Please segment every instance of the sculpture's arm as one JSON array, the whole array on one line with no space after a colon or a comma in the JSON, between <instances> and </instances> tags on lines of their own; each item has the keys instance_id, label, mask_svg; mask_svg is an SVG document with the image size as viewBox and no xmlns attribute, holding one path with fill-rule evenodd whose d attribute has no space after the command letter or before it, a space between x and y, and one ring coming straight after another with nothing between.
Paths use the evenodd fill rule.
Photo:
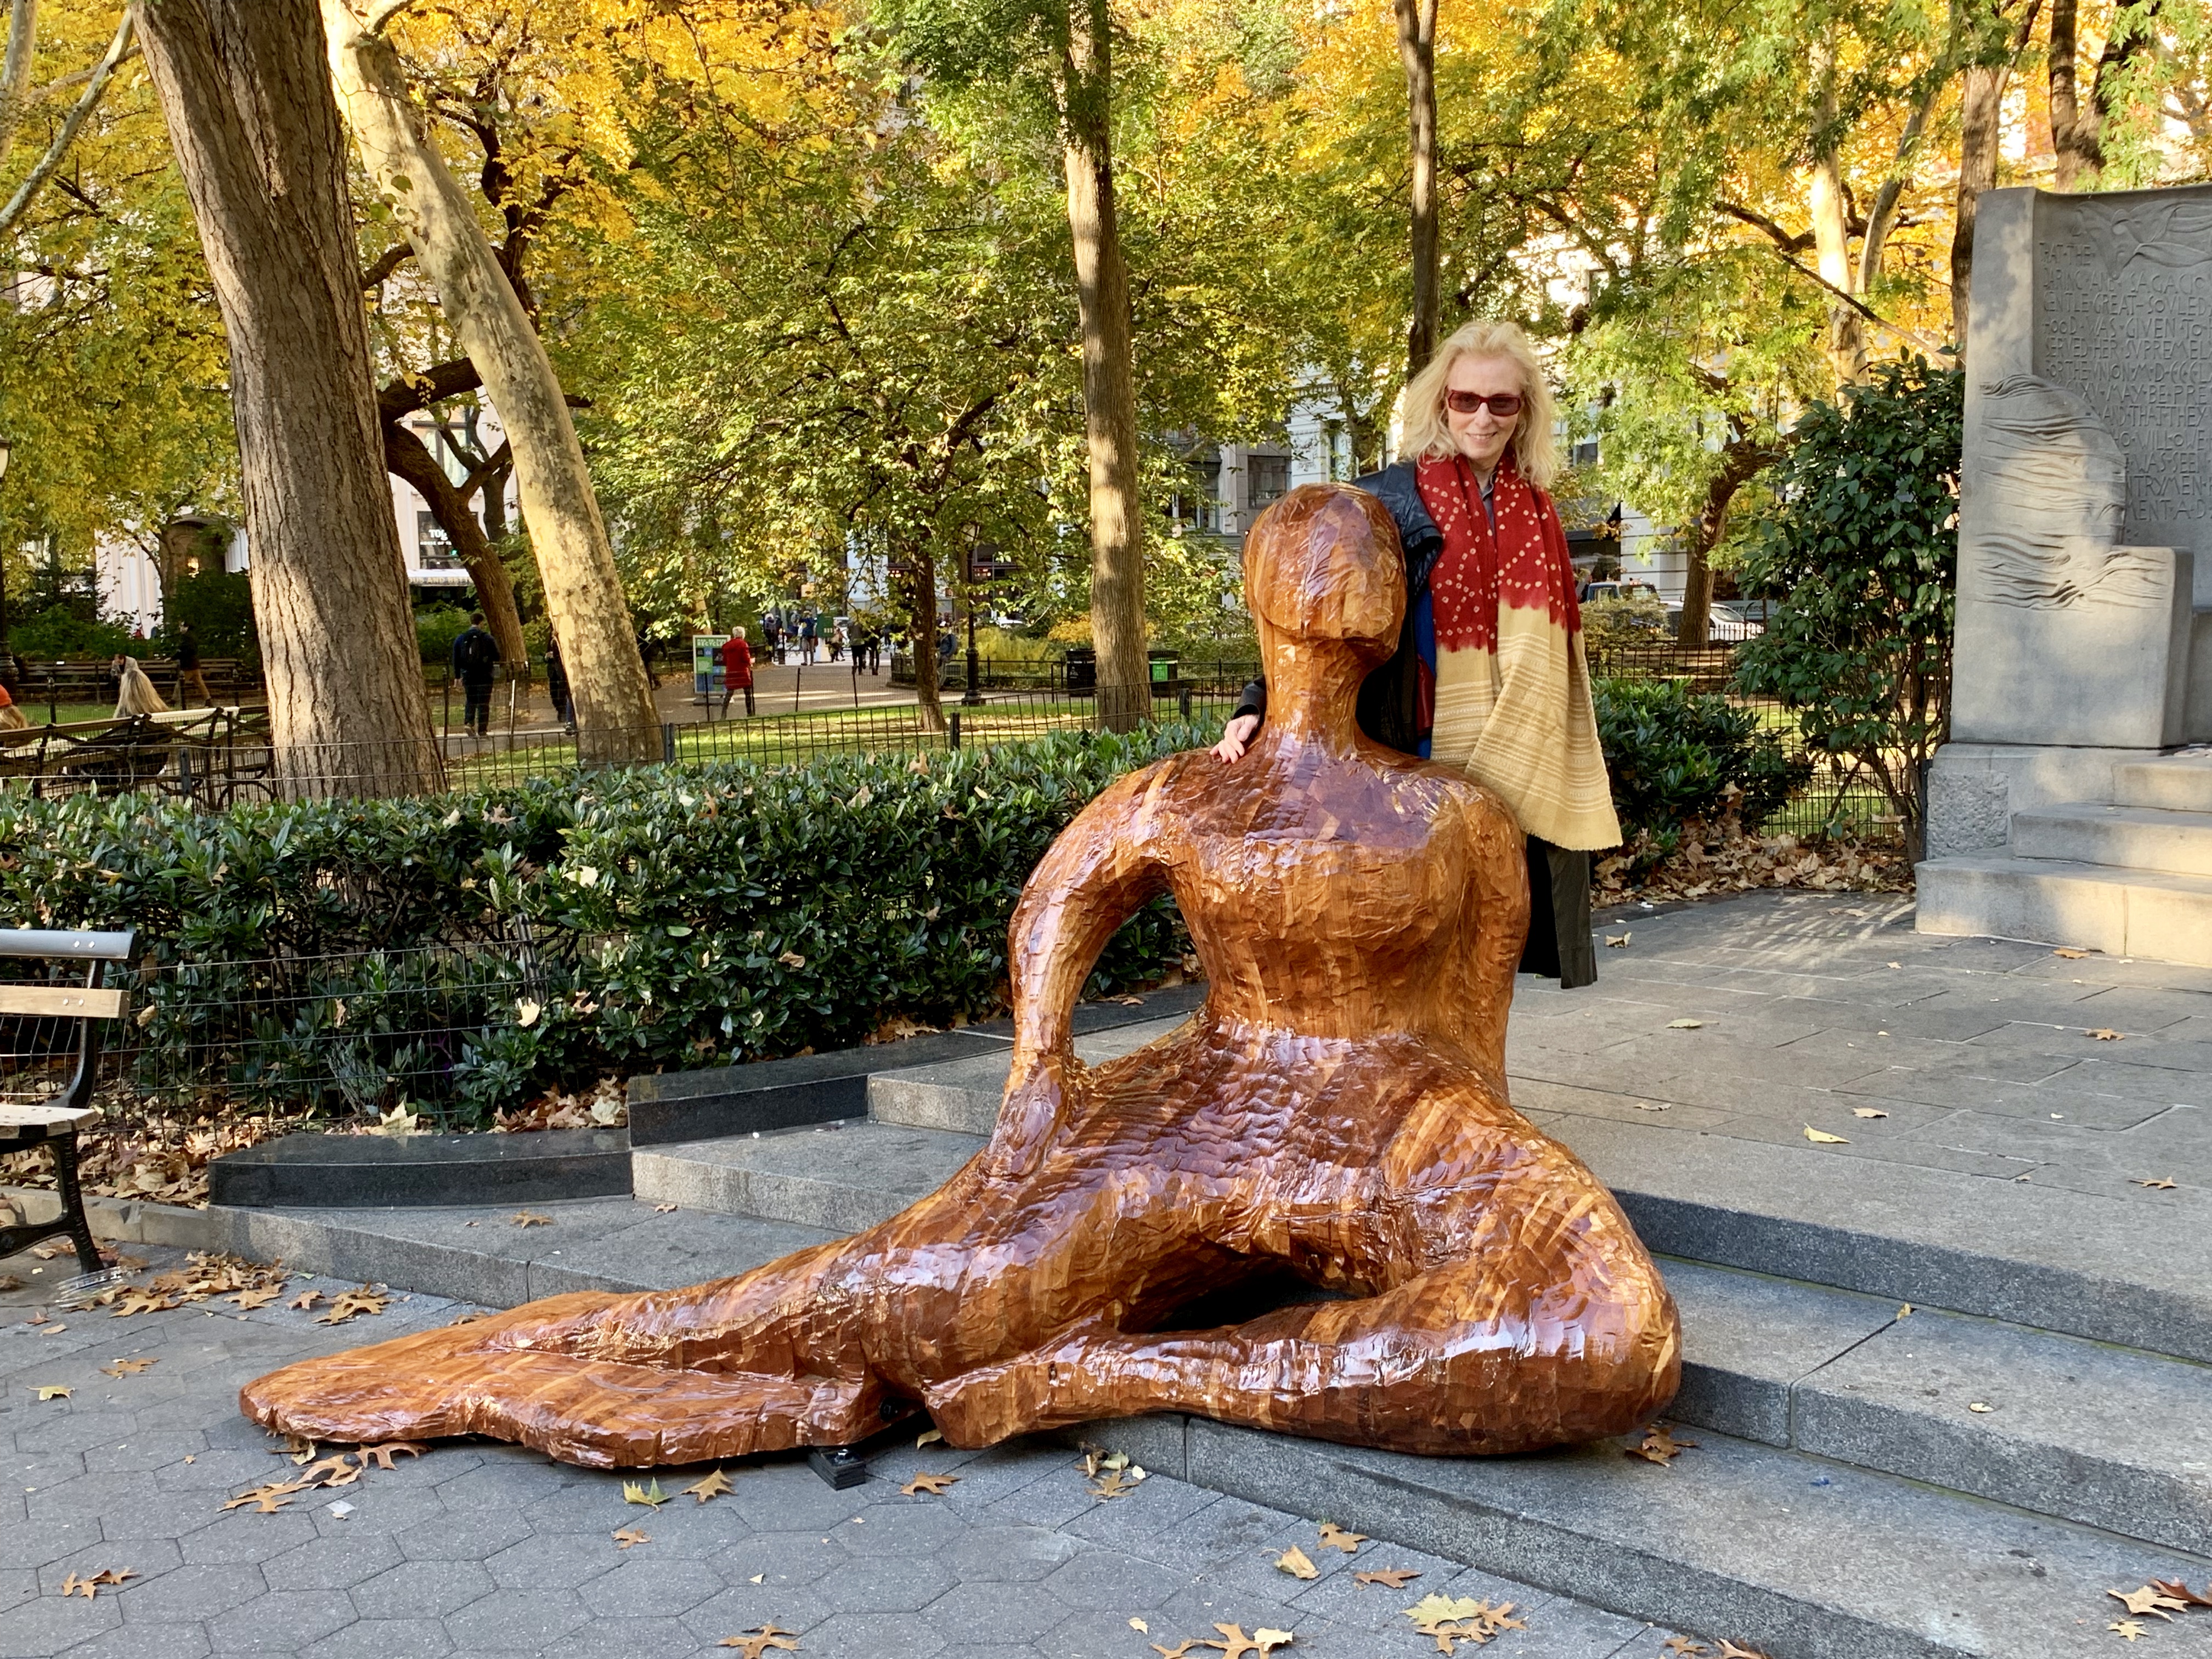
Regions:
<instances>
[{"instance_id":1,"label":"sculpture's arm","mask_svg":"<svg viewBox=\"0 0 2212 1659\"><path fill-rule=\"evenodd\" d=\"M1073 1011L1097 958L1123 921L1167 886L1168 871L1152 797L1176 763L1168 760L1120 779L1086 806L1054 842L1027 882L1010 925L1008 958L1015 1030L1012 1072L991 1154L994 1166L1006 1175L1026 1173L1059 1123L1068 1082L1081 1073L1072 1048Z\"/></svg>"}]
</instances>

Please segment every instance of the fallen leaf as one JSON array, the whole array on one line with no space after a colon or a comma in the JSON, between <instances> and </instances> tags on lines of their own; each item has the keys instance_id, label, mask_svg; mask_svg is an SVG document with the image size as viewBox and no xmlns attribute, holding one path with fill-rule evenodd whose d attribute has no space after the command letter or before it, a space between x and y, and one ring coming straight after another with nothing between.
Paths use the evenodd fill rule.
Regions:
<instances>
[{"instance_id":1,"label":"fallen leaf","mask_svg":"<svg viewBox=\"0 0 2212 1659\"><path fill-rule=\"evenodd\" d=\"M276 1455L289 1455L295 1464L305 1464L314 1460L318 1443L312 1439L295 1434L286 1436L284 1446L271 1450Z\"/></svg>"},{"instance_id":2,"label":"fallen leaf","mask_svg":"<svg viewBox=\"0 0 2212 1659\"><path fill-rule=\"evenodd\" d=\"M944 1440L944 1436L941 1431L935 1428L929 1428L918 1435L915 1443L917 1449L933 1443L941 1443Z\"/></svg>"},{"instance_id":3,"label":"fallen leaf","mask_svg":"<svg viewBox=\"0 0 2212 1659\"><path fill-rule=\"evenodd\" d=\"M2134 1642L2147 1634L2147 1628L2136 1620L2123 1620L2111 1623L2106 1627L2108 1631L2119 1633L2124 1641Z\"/></svg>"},{"instance_id":4,"label":"fallen leaf","mask_svg":"<svg viewBox=\"0 0 2212 1659\"><path fill-rule=\"evenodd\" d=\"M1710 1654L1710 1649L1686 1636L1677 1634L1662 1644L1662 1653L1681 1656L1699 1656Z\"/></svg>"},{"instance_id":5,"label":"fallen leaf","mask_svg":"<svg viewBox=\"0 0 2212 1659\"><path fill-rule=\"evenodd\" d=\"M663 1214L677 1212L679 1206L674 1204L655 1205L653 1212L657 1214Z\"/></svg>"},{"instance_id":6,"label":"fallen leaf","mask_svg":"<svg viewBox=\"0 0 2212 1659\"><path fill-rule=\"evenodd\" d=\"M228 1500L220 1507L224 1512L252 1504L259 1513L272 1514L289 1505L291 1500L289 1495L308 1488L313 1482L303 1479L283 1483L269 1483Z\"/></svg>"},{"instance_id":7,"label":"fallen leaf","mask_svg":"<svg viewBox=\"0 0 2212 1659\"><path fill-rule=\"evenodd\" d=\"M96 1580L82 1578L72 1572L64 1578L60 1594L64 1599L81 1591L87 1600L96 1599Z\"/></svg>"},{"instance_id":8,"label":"fallen leaf","mask_svg":"<svg viewBox=\"0 0 2212 1659\"><path fill-rule=\"evenodd\" d=\"M2124 1033L2111 1028L2093 1028L2087 1030L2085 1034L2099 1041L2112 1041L2122 1040Z\"/></svg>"},{"instance_id":9,"label":"fallen leaf","mask_svg":"<svg viewBox=\"0 0 2212 1659\"><path fill-rule=\"evenodd\" d=\"M1986 1414L1993 1412L1995 1408L1985 1402L1975 1401L1969 1404L1968 1408L1971 1413Z\"/></svg>"},{"instance_id":10,"label":"fallen leaf","mask_svg":"<svg viewBox=\"0 0 2212 1659\"><path fill-rule=\"evenodd\" d=\"M320 1292L310 1290L291 1299L287 1304L289 1309L301 1310L310 1310L324 1300Z\"/></svg>"},{"instance_id":11,"label":"fallen leaf","mask_svg":"<svg viewBox=\"0 0 2212 1659\"><path fill-rule=\"evenodd\" d=\"M2154 1178L2135 1178L2132 1183L2146 1188L2161 1190L2170 1190L2175 1188L2176 1182L2170 1177Z\"/></svg>"},{"instance_id":12,"label":"fallen leaf","mask_svg":"<svg viewBox=\"0 0 2212 1659\"><path fill-rule=\"evenodd\" d=\"M2055 956L2068 960L2079 960L2084 958L2089 954L2088 951L2067 947L2056 947L2051 953Z\"/></svg>"},{"instance_id":13,"label":"fallen leaf","mask_svg":"<svg viewBox=\"0 0 2212 1659\"><path fill-rule=\"evenodd\" d=\"M2177 1611L2185 1610L2188 1603L2183 1600L2165 1595L2158 1585L2146 1584L2135 1591L2124 1594L2109 1589L2106 1594L2121 1601L2131 1614L2140 1616L2148 1614L2172 1621L2169 1608Z\"/></svg>"},{"instance_id":14,"label":"fallen leaf","mask_svg":"<svg viewBox=\"0 0 2212 1659\"><path fill-rule=\"evenodd\" d=\"M1274 1565L1279 1570L1303 1581L1319 1578L1320 1570L1298 1546L1292 1545L1274 1560Z\"/></svg>"},{"instance_id":15,"label":"fallen leaf","mask_svg":"<svg viewBox=\"0 0 2212 1659\"><path fill-rule=\"evenodd\" d=\"M764 1624L743 1635L723 1638L717 1645L741 1649L745 1659L760 1659L769 1648L798 1651L799 1643L792 1638L797 1632L781 1630L771 1624Z\"/></svg>"},{"instance_id":16,"label":"fallen leaf","mask_svg":"<svg viewBox=\"0 0 2212 1659\"><path fill-rule=\"evenodd\" d=\"M1402 1589L1408 1583L1422 1575L1418 1571L1395 1568L1355 1572L1353 1577L1355 1582L1362 1584L1382 1585L1394 1590Z\"/></svg>"},{"instance_id":17,"label":"fallen leaf","mask_svg":"<svg viewBox=\"0 0 2212 1659\"><path fill-rule=\"evenodd\" d=\"M1674 1438L1668 1425L1656 1424L1648 1428L1638 1445L1626 1449L1626 1455L1667 1467L1683 1450L1698 1447L1700 1443Z\"/></svg>"},{"instance_id":18,"label":"fallen leaf","mask_svg":"<svg viewBox=\"0 0 2212 1659\"><path fill-rule=\"evenodd\" d=\"M1886 963L1886 967L1890 969L1901 969L1902 963L1892 961Z\"/></svg>"},{"instance_id":19,"label":"fallen leaf","mask_svg":"<svg viewBox=\"0 0 2212 1659\"><path fill-rule=\"evenodd\" d=\"M112 1585L119 1586L128 1579L140 1576L134 1569L105 1569L94 1575L90 1582L96 1585Z\"/></svg>"},{"instance_id":20,"label":"fallen leaf","mask_svg":"<svg viewBox=\"0 0 2212 1659\"><path fill-rule=\"evenodd\" d=\"M337 1487L351 1484L360 1480L366 1466L357 1466L348 1455L342 1454L312 1464L303 1469L301 1479L307 1485L319 1484L327 1487Z\"/></svg>"},{"instance_id":21,"label":"fallen leaf","mask_svg":"<svg viewBox=\"0 0 2212 1659\"><path fill-rule=\"evenodd\" d=\"M1112 1000L1122 1006L1142 1006L1142 997L1133 995L1127 995Z\"/></svg>"},{"instance_id":22,"label":"fallen leaf","mask_svg":"<svg viewBox=\"0 0 2212 1659\"><path fill-rule=\"evenodd\" d=\"M748 1582L757 1584L764 1583L765 1573L752 1576Z\"/></svg>"},{"instance_id":23,"label":"fallen leaf","mask_svg":"<svg viewBox=\"0 0 2212 1659\"><path fill-rule=\"evenodd\" d=\"M1420 1634L1434 1638L1439 1652L1449 1655L1455 1651L1455 1644L1462 1643L1481 1646L1507 1629L1526 1629L1525 1622L1510 1617L1515 1604L1508 1601L1493 1607L1488 1601L1466 1597L1450 1598L1433 1593L1412 1607L1403 1610Z\"/></svg>"},{"instance_id":24,"label":"fallen leaf","mask_svg":"<svg viewBox=\"0 0 2212 1659\"><path fill-rule=\"evenodd\" d=\"M806 964L806 958L794 951L786 951L779 955L776 960L780 964L794 970L803 969Z\"/></svg>"},{"instance_id":25,"label":"fallen leaf","mask_svg":"<svg viewBox=\"0 0 2212 1659\"><path fill-rule=\"evenodd\" d=\"M33 1385L39 1400L44 1401L70 1397L72 1390L69 1385Z\"/></svg>"},{"instance_id":26,"label":"fallen leaf","mask_svg":"<svg viewBox=\"0 0 2212 1659\"><path fill-rule=\"evenodd\" d=\"M1322 1547L1334 1548L1347 1553L1356 1553L1359 1544L1368 1540L1366 1535L1349 1532L1329 1522L1322 1522L1319 1528L1319 1542Z\"/></svg>"},{"instance_id":27,"label":"fallen leaf","mask_svg":"<svg viewBox=\"0 0 2212 1659\"><path fill-rule=\"evenodd\" d=\"M1853 1115L1857 1118L1870 1120L1887 1118L1890 1115L1887 1110L1870 1108L1853 1108Z\"/></svg>"},{"instance_id":28,"label":"fallen leaf","mask_svg":"<svg viewBox=\"0 0 2212 1659\"><path fill-rule=\"evenodd\" d=\"M236 1306L244 1310L251 1310L264 1307L282 1297L284 1286L278 1285L240 1291L228 1298Z\"/></svg>"},{"instance_id":29,"label":"fallen leaf","mask_svg":"<svg viewBox=\"0 0 2212 1659\"><path fill-rule=\"evenodd\" d=\"M0 1274L0 1293L23 1289L25 1282L20 1278L13 1274Z\"/></svg>"},{"instance_id":30,"label":"fallen leaf","mask_svg":"<svg viewBox=\"0 0 2212 1659\"><path fill-rule=\"evenodd\" d=\"M1620 948L1628 946L1633 933L1625 933L1620 936L1606 935L1605 943L1610 948Z\"/></svg>"},{"instance_id":31,"label":"fallen leaf","mask_svg":"<svg viewBox=\"0 0 2212 1659\"><path fill-rule=\"evenodd\" d=\"M1156 1644L1150 1644L1155 1653L1163 1656L1163 1659L1185 1659L1193 1650L1202 1645L1216 1645L1212 1644L1203 1644L1194 1638L1181 1643L1172 1649Z\"/></svg>"},{"instance_id":32,"label":"fallen leaf","mask_svg":"<svg viewBox=\"0 0 2212 1659\"><path fill-rule=\"evenodd\" d=\"M1128 1621L1129 1627L1141 1633L1149 1633L1149 1624L1141 1617L1132 1617Z\"/></svg>"},{"instance_id":33,"label":"fallen leaf","mask_svg":"<svg viewBox=\"0 0 2212 1659\"><path fill-rule=\"evenodd\" d=\"M109 1365L100 1368L104 1374L118 1378L142 1373L158 1362L155 1358L135 1358L117 1360Z\"/></svg>"},{"instance_id":34,"label":"fallen leaf","mask_svg":"<svg viewBox=\"0 0 2212 1659\"><path fill-rule=\"evenodd\" d=\"M1265 1656L1278 1648L1290 1645L1294 1639L1292 1632L1261 1628L1247 1638L1240 1625L1218 1624L1213 1626L1223 1640L1201 1640L1194 1645L1219 1650L1225 1659L1265 1659Z\"/></svg>"},{"instance_id":35,"label":"fallen leaf","mask_svg":"<svg viewBox=\"0 0 2212 1659\"><path fill-rule=\"evenodd\" d=\"M1673 1030L1692 1030L1702 1029L1703 1022L1699 1019L1686 1018L1670 1021L1665 1029Z\"/></svg>"},{"instance_id":36,"label":"fallen leaf","mask_svg":"<svg viewBox=\"0 0 2212 1659\"><path fill-rule=\"evenodd\" d=\"M1848 1139L1816 1129L1808 1124L1804 1127L1803 1133L1806 1139L1815 1144L1828 1145L1840 1145L1850 1144Z\"/></svg>"},{"instance_id":37,"label":"fallen leaf","mask_svg":"<svg viewBox=\"0 0 2212 1659\"><path fill-rule=\"evenodd\" d=\"M717 1468L692 1485L681 1490L684 1493L694 1496L697 1504L703 1504L716 1497L727 1494L732 1488L731 1480L724 1471Z\"/></svg>"},{"instance_id":38,"label":"fallen leaf","mask_svg":"<svg viewBox=\"0 0 2212 1659\"><path fill-rule=\"evenodd\" d=\"M1094 1495L1102 1498L1114 1498L1126 1495L1135 1488L1144 1477L1142 1470L1133 1470L1129 1472L1116 1470L1109 1472L1090 1486L1089 1489Z\"/></svg>"},{"instance_id":39,"label":"fallen leaf","mask_svg":"<svg viewBox=\"0 0 2212 1659\"><path fill-rule=\"evenodd\" d=\"M398 1139L427 1133L420 1127L421 1114L409 1112L405 1102L395 1105L390 1113L380 1115L373 1133Z\"/></svg>"},{"instance_id":40,"label":"fallen leaf","mask_svg":"<svg viewBox=\"0 0 2212 1659\"><path fill-rule=\"evenodd\" d=\"M64 1324L53 1324L40 1331L40 1334L43 1336L50 1336L64 1333L69 1328Z\"/></svg>"},{"instance_id":41,"label":"fallen leaf","mask_svg":"<svg viewBox=\"0 0 2212 1659\"><path fill-rule=\"evenodd\" d=\"M957 1484L958 1477L917 1471L900 1490L902 1495L918 1495L921 1494L941 1495L953 1484Z\"/></svg>"},{"instance_id":42,"label":"fallen leaf","mask_svg":"<svg viewBox=\"0 0 2212 1659\"><path fill-rule=\"evenodd\" d=\"M615 1530L611 1535L622 1550L625 1551L636 1545L650 1541L650 1536L636 1528L625 1528Z\"/></svg>"},{"instance_id":43,"label":"fallen leaf","mask_svg":"<svg viewBox=\"0 0 2212 1659\"><path fill-rule=\"evenodd\" d=\"M2163 1595L2191 1606L2212 1607L2212 1600L2191 1591L2180 1581L2160 1581L2154 1579L2150 1581L2150 1586ZM2208 1589L2212 1589L2212 1585L2208 1585Z\"/></svg>"},{"instance_id":44,"label":"fallen leaf","mask_svg":"<svg viewBox=\"0 0 2212 1659\"><path fill-rule=\"evenodd\" d=\"M1716 1659L1770 1659L1764 1651L1741 1647L1723 1638L1720 1653Z\"/></svg>"},{"instance_id":45,"label":"fallen leaf","mask_svg":"<svg viewBox=\"0 0 2212 1659\"><path fill-rule=\"evenodd\" d=\"M552 1224L552 1218L541 1213L526 1210L517 1212L510 1219L511 1224L518 1227L546 1226Z\"/></svg>"},{"instance_id":46,"label":"fallen leaf","mask_svg":"<svg viewBox=\"0 0 2212 1659\"><path fill-rule=\"evenodd\" d=\"M177 1297L147 1288L131 1287L125 1291L111 1311L111 1317L122 1318L153 1312L171 1310L183 1304Z\"/></svg>"},{"instance_id":47,"label":"fallen leaf","mask_svg":"<svg viewBox=\"0 0 2212 1659\"><path fill-rule=\"evenodd\" d=\"M649 1486L633 1481L626 1481L623 1485L623 1497L625 1503L656 1509L668 1500L656 1477Z\"/></svg>"},{"instance_id":48,"label":"fallen leaf","mask_svg":"<svg viewBox=\"0 0 2212 1659\"><path fill-rule=\"evenodd\" d=\"M425 1444L404 1440L362 1445L356 1455L364 1472L373 1461L378 1467L388 1471L394 1469L393 1458L396 1455L404 1455L418 1458L428 1449Z\"/></svg>"},{"instance_id":49,"label":"fallen leaf","mask_svg":"<svg viewBox=\"0 0 2212 1659\"><path fill-rule=\"evenodd\" d=\"M359 1290L342 1292L332 1300L331 1309L314 1322L328 1325L342 1324L362 1315L380 1315L386 1310L390 1299L389 1294L379 1295L365 1285Z\"/></svg>"},{"instance_id":50,"label":"fallen leaf","mask_svg":"<svg viewBox=\"0 0 2212 1659\"><path fill-rule=\"evenodd\" d=\"M1900 1305L1896 1317L1900 1319L1911 1316L1915 1310L1913 1305L1908 1302Z\"/></svg>"}]
</instances>

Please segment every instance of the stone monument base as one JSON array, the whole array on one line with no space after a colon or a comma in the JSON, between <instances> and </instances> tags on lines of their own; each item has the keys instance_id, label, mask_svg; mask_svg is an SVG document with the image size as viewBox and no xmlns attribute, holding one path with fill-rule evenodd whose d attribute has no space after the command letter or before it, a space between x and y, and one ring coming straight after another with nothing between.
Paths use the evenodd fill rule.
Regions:
<instances>
[{"instance_id":1,"label":"stone monument base","mask_svg":"<svg viewBox=\"0 0 2212 1659\"><path fill-rule=\"evenodd\" d=\"M1929 774L1929 859L1917 867L1917 929L1923 933L2021 939L2212 967L2212 753L1954 743L1940 750Z\"/></svg>"}]
</instances>

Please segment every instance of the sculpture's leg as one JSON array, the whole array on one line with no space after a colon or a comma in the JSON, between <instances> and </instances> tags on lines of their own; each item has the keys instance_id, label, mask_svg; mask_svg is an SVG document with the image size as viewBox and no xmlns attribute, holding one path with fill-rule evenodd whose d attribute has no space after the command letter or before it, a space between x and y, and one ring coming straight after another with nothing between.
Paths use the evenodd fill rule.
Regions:
<instances>
[{"instance_id":1,"label":"sculpture's leg","mask_svg":"<svg viewBox=\"0 0 2212 1659\"><path fill-rule=\"evenodd\" d=\"M1531 1132L1480 1179L1450 1190L1400 1191L1373 1210L1291 1222L1291 1260L1328 1258L1377 1290L1357 1299L1291 1307L1226 1330L1153 1337L1091 1328L925 1390L925 1397L950 1439L969 1443L979 1421L1007 1433L1158 1410L1187 1411L1226 1422L1425 1454L1504 1453L1621 1434L1646 1420L1672 1398L1679 1381L1679 1327L1672 1297L1612 1196L1563 1150Z\"/></svg>"}]
</instances>

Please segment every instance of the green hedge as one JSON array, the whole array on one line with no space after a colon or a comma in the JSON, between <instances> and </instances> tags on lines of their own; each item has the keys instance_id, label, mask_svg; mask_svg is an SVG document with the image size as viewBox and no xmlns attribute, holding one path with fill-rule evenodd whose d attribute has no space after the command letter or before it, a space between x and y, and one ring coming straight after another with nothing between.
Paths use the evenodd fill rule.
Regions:
<instances>
[{"instance_id":1,"label":"green hedge","mask_svg":"<svg viewBox=\"0 0 2212 1659\"><path fill-rule=\"evenodd\" d=\"M0 925L137 927L145 964L129 1065L150 1091L203 1085L358 1109L407 1101L472 1123L547 1086L617 1072L724 1063L858 1042L892 1013L934 1024L1004 1006L1006 922L1025 876L1074 812L1119 774L1204 740L1195 729L1170 726L1131 735L1069 733L1025 744L919 756L842 757L787 771L741 764L610 773L437 799L249 806L212 817L144 795L42 802L0 795ZM1155 978L1180 961L1188 942L1170 900L1162 898L1117 933L1092 976L1094 995Z\"/></svg>"},{"instance_id":2,"label":"green hedge","mask_svg":"<svg viewBox=\"0 0 2212 1659\"><path fill-rule=\"evenodd\" d=\"M1682 680L1599 679L1593 690L1601 746L1607 759L1615 804L1625 835L1644 830L1665 832L1691 820L1717 820L1729 806L1730 787L1741 792L1737 809L1745 829L1754 831L1811 778L1810 762L1788 753L1778 734L1763 729L1754 711L1735 706L1720 694L1695 692Z\"/></svg>"}]
</instances>

